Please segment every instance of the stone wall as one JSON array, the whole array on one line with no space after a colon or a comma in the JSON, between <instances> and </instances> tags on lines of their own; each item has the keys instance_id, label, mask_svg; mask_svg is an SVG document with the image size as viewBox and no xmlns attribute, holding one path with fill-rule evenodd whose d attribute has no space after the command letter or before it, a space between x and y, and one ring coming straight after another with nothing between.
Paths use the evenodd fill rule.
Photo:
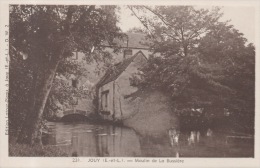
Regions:
<instances>
[{"instance_id":1,"label":"stone wall","mask_svg":"<svg viewBox=\"0 0 260 168\"><path fill-rule=\"evenodd\" d=\"M101 114L102 118L105 119L116 121L120 121L125 118L127 118L137 111L136 106L132 106L132 103L136 104L138 100L133 100L128 96L137 91L136 87L130 85L130 79L134 73L138 72L138 68L142 67L146 62L146 58L141 54L139 54L133 61L125 70L116 80L106 84L99 88L98 93L99 100L98 100L99 107L99 111L103 108L101 107L102 103L102 92L107 91L109 92L108 99L108 106L105 110L110 112L110 114L102 114L100 111L99 114Z\"/></svg>"},{"instance_id":2,"label":"stone wall","mask_svg":"<svg viewBox=\"0 0 260 168\"><path fill-rule=\"evenodd\" d=\"M131 86L130 82L130 78L138 71L138 69L144 66L147 60L141 53L133 61L125 70L116 80L102 86L99 90L99 97L101 97L101 93L107 90L109 91L108 106L107 110L110 111L110 115L105 115L101 114L102 118L113 121L122 121L124 125L132 128L142 135L148 135L155 136L164 134L165 135L169 129L175 127L175 128L179 127L178 123L179 123L177 116L174 114L173 109L171 105L171 100L169 96L160 91L152 90L140 91L137 87ZM99 99L99 109L101 109L101 99Z\"/></svg>"},{"instance_id":3,"label":"stone wall","mask_svg":"<svg viewBox=\"0 0 260 168\"><path fill-rule=\"evenodd\" d=\"M162 92L158 91L154 91L148 90L150 91L145 91L141 93L137 96L138 98L138 102L137 100L135 105L134 103L131 105L138 109L138 113L129 118L125 119L123 123L127 126L132 128L137 132L142 135L149 136L153 136L153 137L165 135L167 134L170 128L174 128L178 129L179 127L179 121L177 117L174 113L173 108L171 104L171 99L167 95Z\"/></svg>"}]
</instances>

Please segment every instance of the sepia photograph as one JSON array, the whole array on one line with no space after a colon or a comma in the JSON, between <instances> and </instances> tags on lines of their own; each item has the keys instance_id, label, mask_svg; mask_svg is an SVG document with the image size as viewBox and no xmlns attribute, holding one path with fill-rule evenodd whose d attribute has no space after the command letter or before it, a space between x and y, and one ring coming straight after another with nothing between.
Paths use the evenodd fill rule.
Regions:
<instances>
[{"instance_id":1,"label":"sepia photograph","mask_svg":"<svg viewBox=\"0 0 260 168\"><path fill-rule=\"evenodd\" d=\"M185 158L205 158L209 159L220 158L256 158L256 152L256 119L256 88L256 45L257 41L256 34L256 10L255 6L215 5L142 4L65 4L60 3L54 4L17 4L8 4L9 20L7 35L8 33L8 89L7 93L8 143L8 158L72 158L76 163L82 158L109 158L103 162L126 162L129 157L136 163L150 162L143 158L169 158L166 162L184 162ZM127 159L120 161L115 159Z\"/></svg>"}]
</instances>

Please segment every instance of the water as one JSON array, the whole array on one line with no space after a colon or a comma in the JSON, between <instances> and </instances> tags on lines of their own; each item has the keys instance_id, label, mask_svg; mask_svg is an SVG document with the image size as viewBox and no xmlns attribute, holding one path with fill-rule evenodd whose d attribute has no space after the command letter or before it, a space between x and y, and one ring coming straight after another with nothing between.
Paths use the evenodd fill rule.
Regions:
<instances>
[{"instance_id":1,"label":"water","mask_svg":"<svg viewBox=\"0 0 260 168\"><path fill-rule=\"evenodd\" d=\"M44 137L43 142L45 145L56 146L67 152L69 156L82 156L91 157L95 156L98 157L102 156L111 157L254 157L254 151L253 138L247 135L230 134L215 132L209 128L204 131L192 131L180 132L174 129L166 131L167 133L159 137L153 136L146 136L138 134L133 130L129 128L109 125L102 125L86 123L59 123L49 122L48 126L50 130L47 136Z\"/></svg>"}]
</instances>

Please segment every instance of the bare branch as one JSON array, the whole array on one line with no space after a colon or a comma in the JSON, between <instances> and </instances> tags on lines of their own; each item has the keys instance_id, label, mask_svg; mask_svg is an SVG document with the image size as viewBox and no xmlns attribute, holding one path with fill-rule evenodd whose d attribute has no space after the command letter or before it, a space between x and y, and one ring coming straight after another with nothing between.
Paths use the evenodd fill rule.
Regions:
<instances>
[{"instance_id":1,"label":"bare branch","mask_svg":"<svg viewBox=\"0 0 260 168\"><path fill-rule=\"evenodd\" d=\"M142 23L144 27L148 30L152 37L154 37L152 32L149 28L147 24L138 16L131 6L127 5L129 6L127 6L138 20Z\"/></svg>"}]
</instances>

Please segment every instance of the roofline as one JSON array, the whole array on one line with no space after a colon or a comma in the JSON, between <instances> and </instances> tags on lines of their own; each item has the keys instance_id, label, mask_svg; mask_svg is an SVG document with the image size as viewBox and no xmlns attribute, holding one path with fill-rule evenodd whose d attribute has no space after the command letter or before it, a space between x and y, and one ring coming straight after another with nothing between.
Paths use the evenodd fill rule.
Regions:
<instances>
[{"instance_id":1,"label":"roofline","mask_svg":"<svg viewBox=\"0 0 260 168\"><path fill-rule=\"evenodd\" d=\"M148 60L148 59L145 55L140 49L133 57L135 57L139 54L137 53L141 53L146 60Z\"/></svg>"},{"instance_id":2,"label":"roofline","mask_svg":"<svg viewBox=\"0 0 260 168\"><path fill-rule=\"evenodd\" d=\"M140 50L139 52L143 53L142 54L146 59L147 60L148 60L149 54L147 56Z\"/></svg>"},{"instance_id":3,"label":"roofline","mask_svg":"<svg viewBox=\"0 0 260 168\"><path fill-rule=\"evenodd\" d=\"M140 49L136 54L131 57L132 58L134 59L128 64L128 66L124 69L128 69L127 68L133 61L138 54L141 53L143 57L147 60L148 60L148 57L147 59L145 55ZM99 88L105 85L106 84L108 83L105 83L101 85L99 85L99 81L96 85L97 88ZM121 75L123 71L117 76L118 77L113 80L109 82L112 82L118 79L119 76ZM106 74L100 79L100 81L104 78L106 78L104 77L108 74L104 73Z\"/></svg>"},{"instance_id":4,"label":"roofline","mask_svg":"<svg viewBox=\"0 0 260 168\"><path fill-rule=\"evenodd\" d=\"M105 45L100 45L101 47L105 47L114 48L114 47L126 49L140 49L143 50L141 49L148 50L152 50L149 48L135 47L125 47L119 46Z\"/></svg>"}]
</instances>

